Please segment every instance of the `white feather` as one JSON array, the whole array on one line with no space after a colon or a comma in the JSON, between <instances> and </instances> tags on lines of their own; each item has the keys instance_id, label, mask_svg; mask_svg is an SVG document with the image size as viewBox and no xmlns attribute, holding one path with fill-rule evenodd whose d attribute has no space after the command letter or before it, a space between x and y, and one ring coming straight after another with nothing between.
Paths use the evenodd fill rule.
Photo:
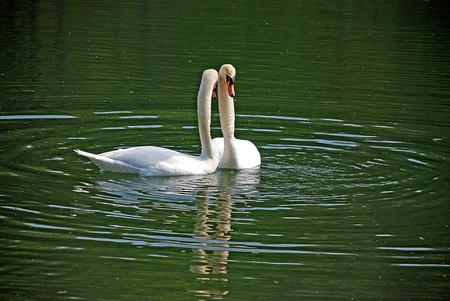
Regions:
<instances>
[{"instance_id":1,"label":"white feather","mask_svg":"<svg viewBox=\"0 0 450 301\"><path fill-rule=\"evenodd\" d=\"M144 146L121 149L98 154L94 154L79 150L74 150L77 154L87 157L99 167L105 171L127 173L136 173L148 176L194 175L214 173L218 165L219 158L217 150L211 139L210 133L211 113L211 97L213 89L218 77L217 71L210 69L203 73L197 100L199 133L202 146L202 151L200 156L191 156L172 150L160 147L152 146Z\"/></svg>"}]
</instances>

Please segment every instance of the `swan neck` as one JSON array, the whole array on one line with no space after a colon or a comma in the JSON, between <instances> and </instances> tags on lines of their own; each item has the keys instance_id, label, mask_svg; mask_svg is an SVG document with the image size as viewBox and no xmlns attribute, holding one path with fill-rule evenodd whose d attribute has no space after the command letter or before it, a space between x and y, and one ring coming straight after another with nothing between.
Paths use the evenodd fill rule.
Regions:
<instances>
[{"instance_id":1,"label":"swan neck","mask_svg":"<svg viewBox=\"0 0 450 301\"><path fill-rule=\"evenodd\" d=\"M234 138L235 126L235 117L234 102L233 98L229 96L225 79L221 78L219 81L218 91L219 105L220 122L223 135L224 138Z\"/></svg>"},{"instance_id":2,"label":"swan neck","mask_svg":"<svg viewBox=\"0 0 450 301\"><path fill-rule=\"evenodd\" d=\"M212 88L208 89L202 82L198 95L197 104L198 126L200 139L202 147L201 156L204 157L212 158L216 155L216 151L213 145L210 132L211 118L211 96Z\"/></svg>"}]
</instances>

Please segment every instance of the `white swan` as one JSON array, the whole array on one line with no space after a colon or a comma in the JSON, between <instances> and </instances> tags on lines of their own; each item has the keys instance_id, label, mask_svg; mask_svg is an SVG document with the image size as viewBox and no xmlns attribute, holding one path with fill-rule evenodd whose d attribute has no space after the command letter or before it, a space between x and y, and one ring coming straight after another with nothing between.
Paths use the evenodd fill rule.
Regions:
<instances>
[{"instance_id":1,"label":"white swan","mask_svg":"<svg viewBox=\"0 0 450 301\"><path fill-rule=\"evenodd\" d=\"M144 146L121 149L100 154L93 154L79 150L74 150L78 154L87 157L103 170L112 172L135 173L147 176L199 175L213 173L216 169L218 165L219 159L218 151L212 142L210 133L211 113L211 99L218 77L217 70L209 69L203 72L197 100L198 126L202 148L200 156L191 156L172 150L165 148L153 146Z\"/></svg>"},{"instance_id":2,"label":"white swan","mask_svg":"<svg viewBox=\"0 0 450 301\"><path fill-rule=\"evenodd\" d=\"M221 130L222 128L223 138L217 138L213 139L213 143L217 146L220 158L218 167L224 169L246 169L255 167L261 165L261 157L259 151L253 143L247 140L236 139L234 136L235 127L234 96L235 96L234 85L236 70L231 64L225 64L219 69L218 89L219 107Z\"/></svg>"}]
</instances>

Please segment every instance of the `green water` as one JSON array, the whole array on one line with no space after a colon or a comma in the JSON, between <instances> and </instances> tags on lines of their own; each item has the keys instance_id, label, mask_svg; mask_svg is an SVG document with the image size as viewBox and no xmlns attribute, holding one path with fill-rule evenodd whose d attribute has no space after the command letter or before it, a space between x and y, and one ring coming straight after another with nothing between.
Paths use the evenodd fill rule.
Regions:
<instances>
[{"instance_id":1,"label":"green water","mask_svg":"<svg viewBox=\"0 0 450 301\"><path fill-rule=\"evenodd\" d=\"M218 300L447 300L450 295L450 142L450 11L443 1L335 1L288 1L278 2L210 1L8 1L0 3L0 300ZM163 146L194 155L201 150L196 126L196 95L202 70L231 62L237 69L236 87L237 137L253 141L263 156L260 170L235 172L225 171L198 177L149 178L100 172L92 163L72 153L75 148L97 153L125 146L150 145ZM216 104L213 109L213 137L221 136Z\"/></svg>"}]
</instances>

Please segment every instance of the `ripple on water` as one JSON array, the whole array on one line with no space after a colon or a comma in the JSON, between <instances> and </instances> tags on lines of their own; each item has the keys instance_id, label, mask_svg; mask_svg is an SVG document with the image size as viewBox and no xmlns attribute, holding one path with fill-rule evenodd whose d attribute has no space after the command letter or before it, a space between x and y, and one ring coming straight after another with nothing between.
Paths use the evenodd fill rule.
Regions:
<instances>
[{"instance_id":1,"label":"ripple on water","mask_svg":"<svg viewBox=\"0 0 450 301\"><path fill-rule=\"evenodd\" d=\"M448 299L449 251L449 101L448 8L439 1L415 1L413 6L399 1L339 2L297 2L258 2L234 1L229 16L220 16L213 2L202 1L199 11L182 1L89 1L33 1L31 5L22 5L17 1L3 1L0 10L6 26L0 38L5 48L0 75L1 88L0 143L1 295L6 299L55 299L143 299L156 290L167 299L243 299L346 299ZM105 173L71 150L78 148L95 153L133 145L169 146L189 154L200 153L195 108L195 96L203 63L222 52L201 35L208 30L215 33L236 33L245 39L227 44L223 52L235 60L242 94L236 105L236 137L252 141L262 153L262 168L251 172L220 171L209 176L157 179ZM218 115L213 115L212 136L221 136Z\"/></svg>"},{"instance_id":2,"label":"ripple on water","mask_svg":"<svg viewBox=\"0 0 450 301\"><path fill-rule=\"evenodd\" d=\"M150 115L131 115L127 116L121 116L118 118L123 119L158 119L159 117L160 116Z\"/></svg>"},{"instance_id":3,"label":"ripple on water","mask_svg":"<svg viewBox=\"0 0 450 301\"><path fill-rule=\"evenodd\" d=\"M291 121L302 121L307 122L305 121L310 121L310 119L302 117L286 116L273 115L269 115L245 114L237 114L235 115L239 117L252 118L256 118L261 119L259 118L266 119L280 120Z\"/></svg>"},{"instance_id":4,"label":"ripple on water","mask_svg":"<svg viewBox=\"0 0 450 301\"><path fill-rule=\"evenodd\" d=\"M91 137L70 133L53 143L51 137L39 136L25 144L33 147L20 147L10 158L25 158L33 154L35 161L15 163L14 168L34 179L36 174L52 176L63 184L62 176L75 182L69 189L76 197L66 201L53 196L49 192L45 203L33 206L5 204L0 207L6 218L19 213L28 214L17 226L25 229L24 234L65 239L59 245L59 252L74 252L73 245L85 252L93 242L105 247L120 243L124 250L136 249L145 250L145 256L124 256L106 252L98 257L104 260L141 262L153 258L160 260L169 259L177 256L167 250L191 251L192 255L191 272L200 274L217 264L224 270L228 262L248 263L265 266L315 267L317 258L327 261L341 263L363 260L368 256L385 260L388 265L403 268L449 268L436 254L445 250L412 243L399 248L395 241L407 235L400 230L411 223L407 218L419 216L420 202L435 190L440 177L433 181L425 181L436 167L426 151L405 138L395 135L396 128L373 127L362 124L348 127L348 121L335 118L318 119L297 117L262 115L238 115L243 119L252 118L251 127L239 127L237 133L238 138L253 140L262 153L262 165L260 169L239 172L221 171L211 175L186 177L150 178L103 173L90 163L79 164L83 160L67 154L75 146L92 144ZM149 130L163 126L151 124L123 124L105 127L103 123L89 128L99 136L102 130L125 130L132 129ZM107 122L127 122L159 118L152 116L124 111L102 112L97 115L121 115ZM110 149L121 145L103 145L100 141L95 147ZM400 208L408 214L390 219ZM179 126L183 129L192 130L197 126ZM220 264L210 258L215 256L220 259ZM55 153L55 146L62 149ZM436 206L430 201L429 208Z\"/></svg>"},{"instance_id":5,"label":"ripple on water","mask_svg":"<svg viewBox=\"0 0 450 301\"><path fill-rule=\"evenodd\" d=\"M78 118L77 116L67 115L0 115L0 120L37 120L56 119L71 119Z\"/></svg>"},{"instance_id":6,"label":"ripple on water","mask_svg":"<svg viewBox=\"0 0 450 301\"><path fill-rule=\"evenodd\" d=\"M133 112L129 111L97 111L99 112L94 112L95 115L115 115L126 114L130 114Z\"/></svg>"}]
</instances>

